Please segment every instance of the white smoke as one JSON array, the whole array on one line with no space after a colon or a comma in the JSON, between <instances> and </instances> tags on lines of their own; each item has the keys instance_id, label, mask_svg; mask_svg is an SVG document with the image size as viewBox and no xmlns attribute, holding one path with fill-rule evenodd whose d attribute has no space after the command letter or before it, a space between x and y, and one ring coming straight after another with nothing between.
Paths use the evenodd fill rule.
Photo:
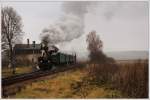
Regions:
<instances>
[{"instance_id":1,"label":"white smoke","mask_svg":"<svg viewBox=\"0 0 150 100\"><path fill-rule=\"evenodd\" d=\"M64 42L71 41L74 39L79 38L83 33L84 35L84 19L86 14L89 13L93 13L95 11L96 11L95 13L99 13L105 17L106 19L110 19L115 15L115 11L119 9L118 8L116 5L120 4L118 2L112 3L114 2L108 2L88 1L72 1L68 2L66 1L62 3L62 9L64 13L65 14L53 24L51 25L49 25L49 27L44 29L40 35L43 42L43 40L44 40L51 44L55 44ZM98 12L96 9L98 8L100 8Z\"/></svg>"},{"instance_id":2,"label":"white smoke","mask_svg":"<svg viewBox=\"0 0 150 100\"><path fill-rule=\"evenodd\" d=\"M44 29L40 35L41 35L42 41L44 40L51 44L56 44L62 42L70 41L81 36L83 33L84 35L84 19L85 15L88 11L87 7L89 3L90 2L80 2L82 1L78 2L76 1L74 2L64 2L62 6L63 12L64 10L64 15L55 23L54 24L49 26L49 27Z\"/></svg>"},{"instance_id":3,"label":"white smoke","mask_svg":"<svg viewBox=\"0 0 150 100\"><path fill-rule=\"evenodd\" d=\"M81 33L83 33L83 24L81 23L81 19L79 17L75 16L72 14L67 14L69 15L65 15L60 19L59 20L59 21L54 24L49 26L48 28L44 29L42 34L41 35L42 39L47 39L46 41L53 44L66 41L71 41L72 39L80 37Z\"/></svg>"}]
</instances>

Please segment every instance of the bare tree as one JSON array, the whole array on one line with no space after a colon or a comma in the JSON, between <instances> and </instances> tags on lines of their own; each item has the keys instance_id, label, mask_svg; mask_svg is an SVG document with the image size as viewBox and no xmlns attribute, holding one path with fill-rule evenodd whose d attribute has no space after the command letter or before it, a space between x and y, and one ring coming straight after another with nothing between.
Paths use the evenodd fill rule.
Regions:
<instances>
[{"instance_id":1,"label":"bare tree","mask_svg":"<svg viewBox=\"0 0 150 100\"><path fill-rule=\"evenodd\" d=\"M89 56L90 60L89 67L87 69L87 74L89 78L90 76L90 81L94 83L95 84L100 84L111 81L112 77L112 75L116 72L118 67L116 66L115 61L113 58L108 57L104 54L102 48L103 50L103 43L102 41L96 33L96 31L91 31L87 36L87 40L86 40L88 44L88 47L87 48L89 52Z\"/></svg>"},{"instance_id":2,"label":"bare tree","mask_svg":"<svg viewBox=\"0 0 150 100\"><path fill-rule=\"evenodd\" d=\"M1 22L2 34L2 43L3 41L2 49L3 49L7 47L9 48L7 48L9 51L9 57L10 65L13 69L13 73L15 73L15 70L13 62L13 47L16 41L21 40L20 37L21 39L22 33L22 23L21 18L15 10L11 7L4 7L3 9L2 7L1 14L1 20L2 24Z\"/></svg>"},{"instance_id":3,"label":"bare tree","mask_svg":"<svg viewBox=\"0 0 150 100\"><path fill-rule=\"evenodd\" d=\"M90 61L95 62L93 63L101 62L105 62L106 61L106 57L102 50L103 46L103 44L102 39L101 41L98 35L96 35L96 31L91 31L87 36L87 40L86 40L88 44L87 50L88 49L90 54L89 55Z\"/></svg>"}]
</instances>

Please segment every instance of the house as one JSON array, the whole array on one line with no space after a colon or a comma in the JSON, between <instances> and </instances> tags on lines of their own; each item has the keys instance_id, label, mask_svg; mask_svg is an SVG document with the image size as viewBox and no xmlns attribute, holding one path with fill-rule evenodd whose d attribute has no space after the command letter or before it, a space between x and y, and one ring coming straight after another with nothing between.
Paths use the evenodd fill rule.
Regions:
<instances>
[{"instance_id":1,"label":"house","mask_svg":"<svg viewBox=\"0 0 150 100\"><path fill-rule=\"evenodd\" d=\"M33 48L33 44L30 44L29 39L27 39L27 44L16 44L14 47L15 62L16 65L31 65L34 63L32 62L37 63L37 59L41 54L41 44L35 44Z\"/></svg>"},{"instance_id":2,"label":"house","mask_svg":"<svg viewBox=\"0 0 150 100\"><path fill-rule=\"evenodd\" d=\"M28 66L30 65L37 64L38 57L42 55L41 44L36 44L34 40L32 45L31 43L30 45L30 42L28 38L27 40L27 44L16 44L14 47L15 62L15 63L17 66L20 65L28 65ZM56 46L52 45L48 47L48 50L54 51L58 51L59 50Z\"/></svg>"}]
</instances>

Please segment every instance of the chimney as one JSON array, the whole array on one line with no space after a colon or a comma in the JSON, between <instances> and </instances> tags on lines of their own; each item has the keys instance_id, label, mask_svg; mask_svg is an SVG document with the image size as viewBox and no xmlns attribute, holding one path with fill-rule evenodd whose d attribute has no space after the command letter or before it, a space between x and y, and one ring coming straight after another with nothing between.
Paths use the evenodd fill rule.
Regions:
<instances>
[{"instance_id":1,"label":"chimney","mask_svg":"<svg viewBox=\"0 0 150 100\"><path fill-rule=\"evenodd\" d=\"M33 41L33 46L35 49L35 41Z\"/></svg>"},{"instance_id":2,"label":"chimney","mask_svg":"<svg viewBox=\"0 0 150 100\"><path fill-rule=\"evenodd\" d=\"M27 44L28 48L29 46L30 42L29 44L29 39L27 39Z\"/></svg>"}]
</instances>

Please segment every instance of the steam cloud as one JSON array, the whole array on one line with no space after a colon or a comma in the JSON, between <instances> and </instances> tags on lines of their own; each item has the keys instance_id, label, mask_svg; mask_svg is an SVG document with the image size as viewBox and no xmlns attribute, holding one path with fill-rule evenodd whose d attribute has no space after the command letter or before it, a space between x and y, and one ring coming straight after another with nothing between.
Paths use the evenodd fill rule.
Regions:
<instances>
[{"instance_id":1,"label":"steam cloud","mask_svg":"<svg viewBox=\"0 0 150 100\"><path fill-rule=\"evenodd\" d=\"M44 40L51 44L56 44L60 42L63 42L70 41L81 36L83 33L84 35L84 19L85 15L88 11L87 7L89 4L89 2L80 2L82 1L78 2L76 1L74 2L63 2L63 7L62 5L64 13L64 14L55 24L51 25L47 28L44 29L40 35L41 35L42 41Z\"/></svg>"},{"instance_id":2,"label":"steam cloud","mask_svg":"<svg viewBox=\"0 0 150 100\"><path fill-rule=\"evenodd\" d=\"M68 2L63 2L62 7L64 14L60 19L53 24L51 25L49 25L49 27L44 29L40 35L41 39L48 42L50 44L57 44L57 43L70 41L76 38L79 38L83 33L84 35L84 20L86 13L92 12L93 13L99 13L105 17L105 19L109 20L112 19L116 12L117 11L118 11L121 6L122 6L120 2L103 2L93 1L95 2L87 1L72 1Z\"/></svg>"}]
</instances>

